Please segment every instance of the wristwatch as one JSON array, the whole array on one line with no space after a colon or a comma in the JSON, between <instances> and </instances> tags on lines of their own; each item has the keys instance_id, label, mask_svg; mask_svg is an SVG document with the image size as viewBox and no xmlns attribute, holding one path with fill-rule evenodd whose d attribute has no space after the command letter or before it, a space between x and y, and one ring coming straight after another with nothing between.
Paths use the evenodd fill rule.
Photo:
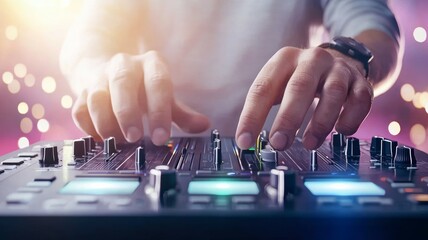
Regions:
<instances>
[{"instance_id":1,"label":"wristwatch","mask_svg":"<svg viewBox=\"0 0 428 240\"><path fill-rule=\"evenodd\" d=\"M334 38L332 42L324 43L318 47L333 49L343 54L361 62L363 64L365 71L365 78L367 78L369 73L369 63L373 60L373 55L369 49L362 43L352 38L339 36Z\"/></svg>"}]
</instances>

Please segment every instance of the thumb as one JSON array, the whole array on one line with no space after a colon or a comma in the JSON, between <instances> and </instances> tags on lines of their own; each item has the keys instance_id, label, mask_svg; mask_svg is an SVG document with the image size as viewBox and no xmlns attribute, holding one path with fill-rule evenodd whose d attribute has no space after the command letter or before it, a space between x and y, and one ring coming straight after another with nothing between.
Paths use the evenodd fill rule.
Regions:
<instances>
[{"instance_id":1,"label":"thumb","mask_svg":"<svg viewBox=\"0 0 428 240\"><path fill-rule=\"evenodd\" d=\"M210 124L208 117L202 114L197 112L186 105L180 102L174 101L172 108L172 117L173 121L177 124L180 129L186 132L191 133L199 133L204 131L209 128Z\"/></svg>"}]
</instances>

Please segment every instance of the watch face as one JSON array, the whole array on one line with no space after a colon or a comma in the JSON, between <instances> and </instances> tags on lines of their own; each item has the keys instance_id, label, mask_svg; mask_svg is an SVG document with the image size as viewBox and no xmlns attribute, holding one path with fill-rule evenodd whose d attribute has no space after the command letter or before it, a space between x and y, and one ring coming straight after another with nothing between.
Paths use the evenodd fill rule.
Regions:
<instances>
[{"instance_id":1,"label":"watch face","mask_svg":"<svg viewBox=\"0 0 428 240\"><path fill-rule=\"evenodd\" d=\"M361 43L351 38L343 37L337 37L333 39L336 43L336 44L347 47L362 55L363 55L366 57L371 58L372 55L369 49L367 48Z\"/></svg>"}]
</instances>

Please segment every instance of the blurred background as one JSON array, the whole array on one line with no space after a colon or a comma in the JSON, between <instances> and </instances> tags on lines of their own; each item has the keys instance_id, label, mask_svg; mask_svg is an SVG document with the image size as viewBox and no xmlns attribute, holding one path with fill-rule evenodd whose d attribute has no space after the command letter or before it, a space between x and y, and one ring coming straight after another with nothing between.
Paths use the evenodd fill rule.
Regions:
<instances>
[{"instance_id":1,"label":"blurred background","mask_svg":"<svg viewBox=\"0 0 428 240\"><path fill-rule=\"evenodd\" d=\"M71 118L71 107L75 99L59 70L58 59L61 46L68 29L79 11L83 0L0 0L0 155L42 140L58 140L78 138L84 135L75 126ZM428 43L427 39L428 19L425 14L428 7L428 1L420 0L390 0L390 4L401 27L402 35L405 39L405 51L403 67L398 82L385 94L376 98L370 114L355 136L362 138L369 138L375 134L397 140L404 144L428 151Z\"/></svg>"}]
</instances>

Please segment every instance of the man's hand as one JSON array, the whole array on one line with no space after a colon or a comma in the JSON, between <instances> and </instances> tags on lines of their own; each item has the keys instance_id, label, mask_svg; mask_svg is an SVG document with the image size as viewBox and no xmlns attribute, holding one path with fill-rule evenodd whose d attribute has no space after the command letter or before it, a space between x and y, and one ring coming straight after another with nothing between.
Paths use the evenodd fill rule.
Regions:
<instances>
[{"instance_id":1,"label":"man's hand","mask_svg":"<svg viewBox=\"0 0 428 240\"><path fill-rule=\"evenodd\" d=\"M318 48L319 47L304 50L290 47L286 47L281 49L267 62L258 75L252 85L247 96L240 118L236 134L237 143L241 148L246 149L252 146L263 125L271 107L276 104L280 104L280 108L270 131L270 143L275 149L282 150L290 147L294 140L296 134L301 125L307 111L315 98L319 98L319 102L308 126L303 134L303 145L309 149L315 149L319 147L330 132L335 127L337 131L347 135L354 134L370 110L373 98L373 88L370 82L364 78L364 70L361 63L333 50Z\"/></svg>"},{"instance_id":2,"label":"man's hand","mask_svg":"<svg viewBox=\"0 0 428 240\"><path fill-rule=\"evenodd\" d=\"M171 123L173 122L184 131L192 133L202 132L209 127L209 121L207 117L174 100L172 81L167 66L157 52L151 51L142 55L132 56L124 54L118 54L112 57L107 63L84 67L85 72L76 76L85 76L85 81L91 82L78 98L72 110L73 118L77 126L82 130L100 140L114 135L120 141L136 142L144 135L143 128L143 115L147 117L151 136L154 144L161 145L165 143L170 136Z\"/></svg>"}]
</instances>

